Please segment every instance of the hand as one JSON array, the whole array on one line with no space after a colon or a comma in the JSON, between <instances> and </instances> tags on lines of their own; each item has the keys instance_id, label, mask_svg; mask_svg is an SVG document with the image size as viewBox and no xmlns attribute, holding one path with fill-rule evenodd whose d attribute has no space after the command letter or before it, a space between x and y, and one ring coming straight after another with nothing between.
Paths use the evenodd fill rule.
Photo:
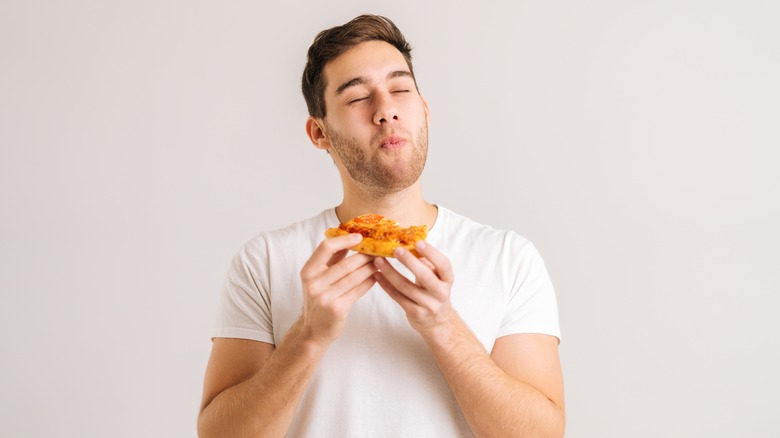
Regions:
<instances>
[{"instance_id":1,"label":"hand","mask_svg":"<svg viewBox=\"0 0 780 438\"><path fill-rule=\"evenodd\" d=\"M341 335L349 312L353 304L375 284L375 280L372 276L377 270L372 262L374 257L357 253L347 257L348 249L363 240L360 234L351 234L327 239L320 243L300 272L304 298L302 322L304 332L307 338L323 345L327 345Z\"/></svg>"},{"instance_id":2,"label":"hand","mask_svg":"<svg viewBox=\"0 0 780 438\"><path fill-rule=\"evenodd\" d=\"M394 255L400 262L410 270L415 277L415 282L410 281L396 270L383 258L376 258L374 264L382 272L377 272L374 277L383 289L403 308L412 327L424 336L433 334L447 323L454 314L450 300L451 289L454 279L449 259L440 252L422 240L416 243L416 250L423 257L419 259L402 248L396 248Z\"/></svg>"}]
</instances>

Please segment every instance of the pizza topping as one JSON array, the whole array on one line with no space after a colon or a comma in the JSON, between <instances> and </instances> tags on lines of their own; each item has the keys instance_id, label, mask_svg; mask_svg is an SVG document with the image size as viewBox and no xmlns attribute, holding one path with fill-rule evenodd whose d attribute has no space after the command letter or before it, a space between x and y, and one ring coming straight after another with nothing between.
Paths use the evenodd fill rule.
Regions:
<instances>
[{"instance_id":1,"label":"pizza topping","mask_svg":"<svg viewBox=\"0 0 780 438\"><path fill-rule=\"evenodd\" d=\"M365 238L362 242L352 249L356 251L376 256L391 257L394 249L399 246L406 248L415 255L419 256L415 249L416 242L427 238L427 225L403 228L398 225L396 221L385 218L377 214L366 214L352 219L344 223L340 224L338 228L330 228L325 232L326 237L334 237L340 235L352 233L360 234Z\"/></svg>"},{"instance_id":2,"label":"pizza topping","mask_svg":"<svg viewBox=\"0 0 780 438\"><path fill-rule=\"evenodd\" d=\"M366 237L387 242L397 242L403 244L412 244L419 240L423 240L426 236L427 226L412 226L408 228L401 228L395 220L386 219L382 216L377 214L368 214L354 218L346 223L339 224L339 228L350 233L358 233Z\"/></svg>"}]
</instances>

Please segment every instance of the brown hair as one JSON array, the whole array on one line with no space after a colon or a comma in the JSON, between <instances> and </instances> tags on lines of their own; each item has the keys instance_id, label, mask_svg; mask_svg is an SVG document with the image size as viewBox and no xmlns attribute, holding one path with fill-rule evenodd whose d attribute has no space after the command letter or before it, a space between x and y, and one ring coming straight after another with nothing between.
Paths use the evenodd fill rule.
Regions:
<instances>
[{"instance_id":1,"label":"brown hair","mask_svg":"<svg viewBox=\"0 0 780 438\"><path fill-rule=\"evenodd\" d=\"M324 95L326 85L323 71L326 64L360 43L376 40L387 42L401 52L405 59L413 78L414 74L411 59L411 47L403 35L393 22L386 17L375 15L360 15L343 25L324 30L317 35L308 51L307 62L303 72L302 81L302 90L310 116L324 118L326 114Z\"/></svg>"}]
</instances>

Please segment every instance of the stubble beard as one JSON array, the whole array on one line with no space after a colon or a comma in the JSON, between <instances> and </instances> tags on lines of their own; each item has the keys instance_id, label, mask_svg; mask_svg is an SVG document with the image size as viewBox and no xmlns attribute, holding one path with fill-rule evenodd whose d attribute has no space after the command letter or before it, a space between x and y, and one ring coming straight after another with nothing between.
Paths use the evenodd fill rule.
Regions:
<instances>
[{"instance_id":1,"label":"stubble beard","mask_svg":"<svg viewBox=\"0 0 780 438\"><path fill-rule=\"evenodd\" d=\"M381 148L374 148L369 151L362 149L356 139L344 136L327 126L327 132L332 146L351 178L368 192L379 196L398 192L414 184L419 178L424 168L427 159L428 139L428 127L424 124L419 131L415 142L398 151L388 151ZM377 134L370 144L375 145L382 136Z\"/></svg>"}]
</instances>

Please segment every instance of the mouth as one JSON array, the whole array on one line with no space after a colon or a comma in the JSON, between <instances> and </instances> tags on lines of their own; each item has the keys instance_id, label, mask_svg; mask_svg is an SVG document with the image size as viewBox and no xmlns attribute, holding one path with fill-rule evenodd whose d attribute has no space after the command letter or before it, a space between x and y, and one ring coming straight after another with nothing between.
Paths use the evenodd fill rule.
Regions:
<instances>
[{"instance_id":1,"label":"mouth","mask_svg":"<svg viewBox=\"0 0 780 438\"><path fill-rule=\"evenodd\" d=\"M383 149L394 150L402 148L405 145L406 141L403 137L393 135L383 138L380 142L380 147Z\"/></svg>"}]
</instances>

